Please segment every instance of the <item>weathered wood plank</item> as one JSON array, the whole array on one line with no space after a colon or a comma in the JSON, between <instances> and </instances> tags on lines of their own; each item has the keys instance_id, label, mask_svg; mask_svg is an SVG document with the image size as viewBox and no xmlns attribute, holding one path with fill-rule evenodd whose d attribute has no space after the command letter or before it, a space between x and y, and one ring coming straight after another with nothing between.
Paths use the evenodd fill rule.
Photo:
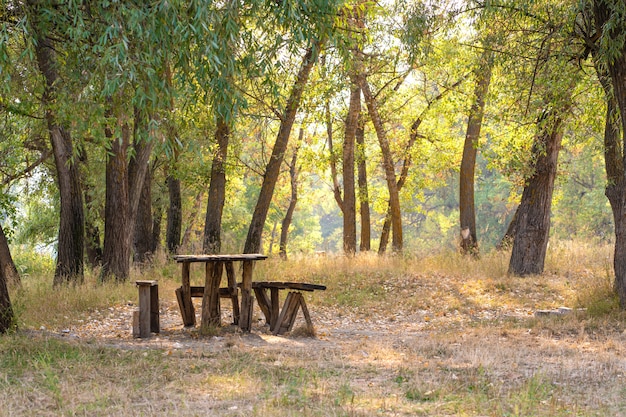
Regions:
<instances>
[{"instance_id":1,"label":"weathered wood plank","mask_svg":"<svg viewBox=\"0 0 626 417\"><path fill-rule=\"evenodd\" d=\"M243 260L243 267L241 289L241 307L240 328L245 332L250 332L252 323L253 302L252 289L252 280L254 265L253 259Z\"/></svg>"},{"instance_id":2,"label":"weathered wood plank","mask_svg":"<svg viewBox=\"0 0 626 417\"><path fill-rule=\"evenodd\" d=\"M286 298L275 328L272 334L282 334L291 330L295 321L297 314L298 308L300 307L302 298L302 294L297 292L289 292Z\"/></svg>"},{"instance_id":3,"label":"weathered wood plank","mask_svg":"<svg viewBox=\"0 0 626 417\"><path fill-rule=\"evenodd\" d=\"M237 284L234 270L233 261L226 261L225 265L227 276L229 296L230 296L233 310L233 324L237 325L239 324L240 314L239 302L238 293L238 288Z\"/></svg>"},{"instance_id":4,"label":"weathered wood plank","mask_svg":"<svg viewBox=\"0 0 626 417\"><path fill-rule=\"evenodd\" d=\"M156 333L160 333L160 321L159 304L158 285L155 284L150 287L150 331Z\"/></svg>"},{"instance_id":5,"label":"weathered wood plank","mask_svg":"<svg viewBox=\"0 0 626 417\"><path fill-rule=\"evenodd\" d=\"M213 263L205 263L205 289L209 289L204 291L202 301L201 329L206 329L212 326L219 326L221 323L221 315L219 299L219 289L223 268L223 262L217 262Z\"/></svg>"},{"instance_id":6,"label":"weathered wood plank","mask_svg":"<svg viewBox=\"0 0 626 417\"><path fill-rule=\"evenodd\" d=\"M285 282L271 281L267 282L261 281L257 281L252 283L253 287L271 288L286 289L299 290L303 291L326 290L327 287L323 285L306 283L292 282Z\"/></svg>"},{"instance_id":7,"label":"weathered wood plank","mask_svg":"<svg viewBox=\"0 0 626 417\"><path fill-rule=\"evenodd\" d=\"M270 331L274 331L277 324L280 311L279 288L270 288L271 298L271 309L270 314L271 318L270 327Z\"/></svg>"},{"instance_id":8,"label":"weathered wood plank","mask_svg":"<svg viewBox=\"0 0 626 417\"><path fill-rule=\"evenodd\" d=\"M272 318L271 311L272 311L270 301L267 294L267 289L258 287L253 287L258 304L263 313L266 318L266 324L271 325Z\"/></svg>"},{"instance_id":9,"label":"weathered wood plank","mask_svg":"<svg viewBox=\"0 0 626 417\"><path fill-rule=\"evenodd\" d=\"M179 303L181 307L181 314L183 318L183 322L185 327L193 326L196 324L195 313L192 301L191 302L190 279L190 262L184 262L181 269L182 271L182 290L181 295L183 302Z\"/></svg>"}]
</instances>

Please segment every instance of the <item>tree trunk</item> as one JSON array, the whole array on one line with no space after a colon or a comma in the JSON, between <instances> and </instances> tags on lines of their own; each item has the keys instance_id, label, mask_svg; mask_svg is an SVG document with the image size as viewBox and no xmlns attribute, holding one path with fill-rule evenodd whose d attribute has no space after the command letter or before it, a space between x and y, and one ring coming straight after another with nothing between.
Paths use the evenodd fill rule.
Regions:
<instances>
[{"instance_id":1,"label":"tree trunk","mask_svg":"<svg viewBox=\"0 0 626 417\"><path fill-rule=\"evenodd\" d=\"M3 255L0 259L0 334L4 334L14 326L14 315L9 295L7 283L8 279L6 272L7 270L11 270L11 265L6 264L7 257ZM5 248L8 252L8 259L12 259L10 253L8 250L8 244L2 228L0 225L0 247L4 252Z\"/></svg>"},{"instance_id":2,"label":"tree trunk","mask_svg":"<svg viewBox=\"0 0 626 417\"><path fill-rule=\"evenodd\" d=\"M101 280L106 281L113 277L118 281L125 281L129 278L130 264L130 239L132 235L129 231L131 226L130 220L129 188L127 154L130 143L130 130L127 124L123 122L120 138L114 138L112 130L108 126L105 130L106 135L110 142L111 146L106 166L105 229L103 257L103 265L101 273Z\"/></svg>"},{"instance_id":3,"label":"tree trunk","mask_svg":"<svg viewBox=\"0 0 626 417\"><path fill-rule=\"evenodd\" d=\"M625 169L620 142L620 128L619 123L621 118L618 113L618 106L610 88L607 94L607 113L604 137L605 164L607 176L607 184L605 193L610 203L614 220L615 228L614 269L616 279L613 287L619 296L621 308L626 308L626 226L626 182Z\"/></svg>"},{"instance_id":4,"label":"tree trunk","mask_svg":"<svg viewBox=\"0 0 626 417\"><path fill-rule=\"evenodd\" d=\"M208 199L205 222L203 248L203 252L207 254L218 254L221 250L221 231L223 211L225 200L226 185L225 162L227 157L230 134L230 126L223 117L218 115L215 137L217 148L212 164Z\"/></svg>"},{"instance_id":5,"label":"tree trunk","mask_svg":"<svg viewBox=\"0 0 626 417\"><path fill-rule=\"evenodd\" d=\"M182 249L188 251L191 240L192 233L196 223L197 218L201 208L203 197L204 199L204 190L198 192L194 201L194 205L188 219L187 226L183 235L181 245Z\"/></svg>"},{"instance_id":6,"label":"tree trunk","mask_svg":"<svg viewBox=\"0 0 626 417\"><path fill-rule=\"evenodd\" d=\"M359 250L362 252L371 250L371 224L369 202L369 197L367 179L367 173L365 156L364 125L364 118L360 113L356 133L357 152L356 154L358 177L358 193L360 212L360 223L361 227L360 240L360 245Z\"/></svg>"},{"instance_id":7,"label":"tree trunk","mask_svg":"<svg viewBox=\"0 0 626 417\"><path fill-rule=\"evenodd\" d=\"M181 187L180 180L169 174L166 181L168 187L169 201L169 205L167 214L166 237L166 245L168 252L175 254L180 245L182 224L182 206Z\"/></svg>"},{"instance_id":8,"label":"tree trunk","mask_svg":"<svg viewBox=\"0 0 626 417\"><path fill-rule=\"evenodd\" d=\"M283 260L287 260L287 245L289 230L297 203L298 195L298 177L299 171L297 167L297 162L298 146L294 151L289 169L291 189L291 194L288 208L281 224L281 231L279 247L279 255ZM301 144L304 132L304 131L301 127L299 141Z\"/></svg>"},{"instance_id":9,"label":"tree trunk","mask_svg":"<svg viewBox=\"0 0 626 417\"><path fill-rule=\"evenodd\" d=\"M356 244L357 240L356 231L356 201L355 178L355 150L356 132L358 125L358 119L361 108L361 104L360 97L361 93L356 77L350 76L351 86L350 103L345 125L345 136L343 146L343 185L344 189L343 208L343 247L345 255L354 255L356 252Z\"/></svg>"},{"instance_id":10,"label":"tree trunk","mask_svg":"<svg viewBox=\"0 0 626 417\"><path fill-rule=\"evenodd\" d=\"M85 232L86 236L85 241L85 249L87 260L92 268L101 265L102 261L102 255L103 255L100 236L100 231L98 227L90 217L88 213L86 217L85 226ZM92 203L91 197L88 189L84 190L86 208L89 207Z\"/></svg>"},{"instance_id":11,"label":"tree trunk","mask_svg":"<svg viewBox=\"0 0 626 417\"><path fill-rule=\"evenodd\" d=\"M161 240L161 225L163 214L163 208L160 202L156 204L153 213L152 235L151 244L151 253L155 253L160 246Z\"/></svg>"},{"instance_id":12,"label":"tree trunk","mask_svg":"<svg viewBox=\"0 0 626 417\"><path fill-rule=\"evenodd\" d=\"M271 157L267 165L260 192L250 224L244 248L244 253L257 253L261 251L262 235L265 222L282 163L296 115L299 108L303 91L309 77L312 68L317 58L321 44L318 43L309 49L304 57L298 74L285 107L284 113L281 119L281 125L274 146Z\"/></svg>"},{"instance_id":13,"label":"tree trunk","mask_svg":"<svg viewBox=\"0 0 626 417\"><path fill-rule=\"evenodd\" d=\"M460 194L459 201L460 217L461 253L479 256L479 251L476 228L476 220L474 198L475 166L478 145L484 112L485 100L488 91L491 78L491 50L485 50L481 56L476 74L476 84L474 92L474 101L470 109L460 171Z\"/></svg>"},{"instance_id":14,"label":"tree trunk","mask_svg":"<svg viewBox=\"0 0 626 417\"><path fill-rule=\"evenodd\" d=\"M337 169L337 156L335 153L333 141L333 130L330 106L330 100L327 100L325 104L325 116L327 136L328 145L330 157L329 161L333 186L333 195L341 212L343 213L343 198L341 192L341 187L338 180Z\"/></svg>"},{"instance_id":15,"label":"tree trunk","mask_svg":"<svg viewBox=\"0 0 626 417\"><path fill-rule=\"evenodd\" d=\"M509 273L521 276L533 274L539 274L543 272L549 234L551 205L560 147L563 134L563 123L562 119L563 109L557 110L552 109L547 111L537 124L538 131L533 148L533 155L535 159L533 173L526 183L517 215L518 227L513 243L512 253L509 265Z\"/></svg>"},{"instance_id":16,"label":"tree trunk","mask_svg":"<svg viewBox=\"0 0 626 417\"><path fill-rule=\"evenodd\" d=\"M375 128L381 149L383 158L383 166L386 180L389 192L389 206L391 215L392 243L392 251L401 253L403 245L402 226L401 210L393 158L390 147L382 121L379 114L376 100L371 91L365 76L359 73L359 83L364 95L370 117Z\"/></svg>"},{"instance_id":17,"label":"tree trunk","mask_svg":"<svg viewBox=\"0 0 626 417\"><path fill-rule=\"evenodd\" d=\"M3 270L6 281L14 284L21 285L21 279L11 255L9 246L8 241L5 235L1 226L0 227L0 266Z\"/></svg>"},{"instance_id":18,"label":"tree trunk","mask_svg":"<svg viewBox=\"0 0 626 417\"><path fill-rule=\"evenodd\" d=\"M133 262L139 264L143 264L149 261L150 257L153 252L153 230L152 201L152 189L151 191L152 175L150 168L146 173L141 193L135 223L133 242Z\"/></svg>"},{"instance_id":19,"label":"tree trunk","mask_svg":"<svg viewBox=\"0 0 626 417\"><path fill-rule=\"evenodd\" d=\"M45 116L54 155L60 199L60 219L57 249L57 261L54 279L54 286L69 282L83 282L84 232L85 222L80 177L78 166L72 159L73 151L73 145L69 131L57 123L56 116L50 106L56 99L56 85L58 78L56 58L52 42L45 36L37 34L35 44L35 50L39 68L45 80L45 85L42 102L46 110Z\"/></svg>"},{"instance_id":20,"label":"tree trunk","mask_svg":"<svg viewBox=\"0 0 626 417\"><path fill-rule=\"evenodd\" d=\"M513 217L510 222L504 235L501 240L497 246L497 250L505 250L511 248L517 231L518 225L518 220L519 204L515 212Z\"/></svg>"},{"instance_id":21,"label":"tree trunk","mask_svg":"<svg viewBox=\"0 0 626 417\"><path fill-rule=\"evenodd\" d=\"M150 168L150 159L152 152L154 141L147 137L147 133L145 130L147 125L145 116L142 111L135 109L133 146L134 151L132 159L129 162L128 174L129 206L129 239L133 237L137 219L137 215L144 187L145 179Z\"/></svg>"},{"instance_id":22,"label":"tree trunk","mask_svg":"<svg viewBox=\"0 0 626 417\"><path fill-rule=\"evenodd\" d=\"M613 53L612 59L607 62L600 62L600 57L604 56L603 51L592 51L597 73L604 90L607 103L607 113L605 125L604 147L607 182L605 193L611 205L615 226L614 270L615 274L614 288L619 298L621 308L626 310L626 155L624 151L626 144L626 46L623 41L614 37L622 37L624 26L613 27L606 24L610 19L614 19L612 8L608 2L597 0L592 3L595 17L596 29L605 39L610 46L619 45L619 49Z\"/></svg>"}]
</instances>

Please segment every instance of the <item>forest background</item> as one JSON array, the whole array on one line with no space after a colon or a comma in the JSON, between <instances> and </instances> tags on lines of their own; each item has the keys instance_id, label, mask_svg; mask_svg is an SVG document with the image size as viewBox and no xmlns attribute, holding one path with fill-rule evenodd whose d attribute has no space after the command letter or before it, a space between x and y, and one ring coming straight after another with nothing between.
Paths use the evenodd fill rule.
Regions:
<instances>
[{"instance_id":1,"label":"forest background","mask_svg":"<svg viewBox=\"0 0 626 417\"><path fill-rule=\"evenodd\" d=\"M91 3L3 0L0 12L0 74L2 227L14 255L35 252L56 257L55 285L81 280L85 266L101 269L101 279L128 280L130 263L145 264L160 246L170 252L262 252L270 255L320 252L387 251L415 254L459 249L475 256L498 246L513 247L510 272L522 275L542 272L548 238L612 243L621 226L613 221L620 208L605 197L611 187L623 191L619 71L624 49L623 5L618 2L420 2L416 1L376 2L293 1L205 2L158 1L147 4L110 1ZM616 290L622 296L624 271L616 270ZM540 253L518 253L517 249L531 246ZM5 256L2 269L12 275Z\"/></svg>"}]
</instances>

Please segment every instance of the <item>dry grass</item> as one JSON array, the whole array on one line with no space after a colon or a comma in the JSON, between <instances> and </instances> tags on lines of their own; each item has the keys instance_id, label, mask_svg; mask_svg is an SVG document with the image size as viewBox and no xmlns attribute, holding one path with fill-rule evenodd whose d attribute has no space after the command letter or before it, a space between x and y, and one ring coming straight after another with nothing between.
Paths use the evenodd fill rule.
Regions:
<instances>
[{"instance_id":1,"label":"dry grass","mask_svg":"<svg viewBox=\"0 0 626 417\"><path fill-rule=\"evenodd\" d=\"M183 330L179 324L168 325L160 337L145 341L134 340L125 333L107 338L69 338L58 333L66 327L79 334L89 318L116 326L123 322L100 316L118 316L137 300L133 283L101 286L91 274L83 286L50 290L50 276L25 278L23 291L13 294L19 305L21 332L0 338L0 415L91 415L346 416L445 416L583 416L626 415L626 352L625 315L619 312L611 291L610 248L587 247L569 242L551 246L545 275L526 278L506 276L507 254L492 253L476 261L452 254L420 258L410 256L381 258L377 256L302 258L283 262L273 259L258 264L255 279L313 282L328 285L328 291L305 294L317 331L300 327L287 337L272 337L259 323L249 336L225 328L210 337ZM179 282L177 267L163 260L147 272L133 271L134 277L158 279L163 308L161 319L179 323L172 294ZM536 318L533 311L563 306L584 309L565 316Z\"/></svg>"}]
</instances>

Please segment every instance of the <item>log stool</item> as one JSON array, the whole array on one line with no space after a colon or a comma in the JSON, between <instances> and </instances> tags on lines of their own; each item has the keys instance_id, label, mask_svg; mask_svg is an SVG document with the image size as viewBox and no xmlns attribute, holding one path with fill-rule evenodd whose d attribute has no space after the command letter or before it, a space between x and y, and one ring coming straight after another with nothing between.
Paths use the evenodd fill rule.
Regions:
<instances>
[{"instance_id":1,"label":"log stool","mask_svg":"<svg viewBox=\"0 0 626 417\"><path fill-rule=\"evenodd\" d=\"M134 312L133 319L133 337L146 338L150 337L151 332L160 333L159 303L158 296L158 282L155 280L139 280L135 282L138 288L139 296L139 310Z\"/></svg>"}]
</instances>

